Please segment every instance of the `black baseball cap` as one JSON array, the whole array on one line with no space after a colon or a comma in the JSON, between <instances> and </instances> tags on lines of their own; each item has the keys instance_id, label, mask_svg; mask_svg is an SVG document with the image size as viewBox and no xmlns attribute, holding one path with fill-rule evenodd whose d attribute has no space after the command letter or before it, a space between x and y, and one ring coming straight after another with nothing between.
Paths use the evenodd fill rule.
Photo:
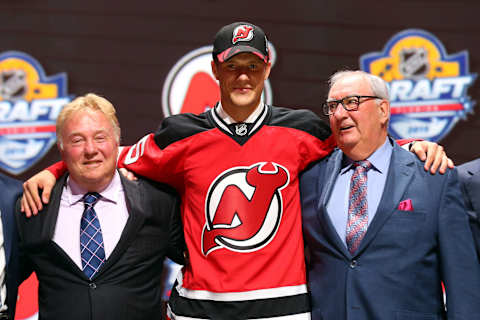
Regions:
<instances>
[{"instance_id":1,"label":"black baseball cap","mask_svg":"<svg viewBox=\"0 0 480 320\"><path fill-rule=\"evenodd\" d=\"M240 53L247 52L253 53L266 63L270 60L267 39L263 30L259 27L247 22L235 22L221 28L216 34L214 42L212 56L215 61L223 62Z\"/></svg>"}]
</instances>

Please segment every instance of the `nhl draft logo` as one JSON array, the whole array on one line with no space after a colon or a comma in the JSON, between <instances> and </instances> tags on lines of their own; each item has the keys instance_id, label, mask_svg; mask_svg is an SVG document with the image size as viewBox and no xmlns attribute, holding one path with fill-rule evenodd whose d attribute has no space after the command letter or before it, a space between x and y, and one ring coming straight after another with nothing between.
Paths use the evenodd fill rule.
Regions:
<instances>
[{"instance_id":1,"label":"nhl draft logo","mask_svg":"<svg viewBox=\"0 0 480 320\"><path fill-rule=\"evenodd\" d=\"M71 100L67 93L67 79L64 73L47 77L41 65L32 57L24 53L15 51L9 51L0 54L0 168L12 174L20 174L28 169L44 156L56 140L55 125L57 117L63 106Z\"/></svg>"},{"instance_id":2,"label":"nhl draft logo","mask_svg":"<svg viewBox=\"0 0 480 320\"><path fill-rule=\"evenodd\" d=\"M217 177L208 190L206 202L206 222L202 235L202 250L205 256L217 249L223 248L239 252L249 252L259 250L268 244L274 237L279 227L282 216L283 206L281 190L288 185L290 179L288 170L279 164L262 162L248 167L236 167L223 172Z\"/></svg>"},{"instance_id":3,"label":"nhl draft logo","mask_svg":"<svg viewBox=\"0 0 480 320\"><path fill-rule=\"evenodd\" d=\"M184 113L192 113L199 114L215 106L220 98L219 86L211 70L211 66L213 46L205 46L190 52L180 59L169 72L163 86L162 95L162 108L165 117L175 114ZM262 94L262 101L268 104L272 104L272 90L268 78L264 84L264 90ZM275 50L272 44L268 43L272 66L274 65L276 58Z\"/></svg>"},{"instance_id":4,"label":"nhl draft logo","mask_svg":"<svg viewBox=\"0 0 480 320\"><path fill-rule=\"evenodd\" d=\"M239 41L248 41L252 40L254 35L253 28L252 26L246 25L243 25L236 27L233 32L232 43L235 44Z\"/></svg>"},{"instance_id":5,"label":"nhl draft logo","mask_svg":"<svg viewBox=\"0 0 480 320\"><path fill-rule=\"evenodd\" d=\"M448 55L442 43L432 34L422 30L410 29L399 33L392 37L385 46L382 52L376 52L363 55L360 59L360 65L361 69L384 79L389 84L391 107L390 133L397 139L406 138L419 138L437 142L447 135L460 118L465 119L467 114L472 112L474 104L467 95L467 89L475 82L476 75L469 73L469 67L468 52L464 51L452 55Z\"/></svg>"}]
</instances>

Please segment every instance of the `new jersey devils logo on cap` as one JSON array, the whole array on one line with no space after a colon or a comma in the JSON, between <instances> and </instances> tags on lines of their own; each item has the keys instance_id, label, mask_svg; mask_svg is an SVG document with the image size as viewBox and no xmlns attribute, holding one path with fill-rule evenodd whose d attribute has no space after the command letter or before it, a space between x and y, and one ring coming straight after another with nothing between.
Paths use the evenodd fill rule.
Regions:
<instances>
[{"instance_id":1,"label":"new jersey devils logo on cap","mask_svg":"<svg viewBox=\"0 0 480 320\"><path fill-rule=\"evenodd\" d=\"M258 250L265 246L273 239L280 224L283 208L281 191L289 182L289 173L283 166L273 163L260 162L248 167L236 167L223 172L217 177L208 190L206 205L206 222L202 235L202 250L205 256L217 249L224 248L234 251L247 252Z\"/></svg>"},{"instance_id":2,"label":"new jersey devils logo on cap","mask_svg":"<svg viewBox=\"0 0 480 320\"><path fill-rule=\"evenodd\" d=\"M238 42L239 41L249 41L254 38L252 37L254 36L253 27L248 25L240 25L234 29L233 34L232 43L234 44Z\"/></svg>"}]
</instances>

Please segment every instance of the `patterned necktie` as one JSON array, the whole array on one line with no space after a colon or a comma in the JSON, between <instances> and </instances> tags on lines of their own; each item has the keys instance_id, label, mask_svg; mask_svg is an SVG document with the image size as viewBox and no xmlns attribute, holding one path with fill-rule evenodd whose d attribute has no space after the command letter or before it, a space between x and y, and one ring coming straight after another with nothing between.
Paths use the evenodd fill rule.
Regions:
<instances>
[{"instance_id":1,"label":"patterned necktie","mask_svg":"<svg viewBox=\"0 0 480 320\"><path fill-rule=\"evenodd\" d=\"M349 252L353 255L358 248L366 232L368 224L368 219L367 186L367 172L372 166L370 162L366 160L362 161L357 161L352 164L356 168L351 178L347 226L346 229L346 242Z\"/></svg>"},{"instance_id":2,"label":"patterned necktie","mask_svg":"<svg viewBox=\"0 0 480 320\"><path fill-rule=\"evenodd\" d=\"M105 261L105 253L103 239L100 224L96 213L93 207L100 198L100 194L95 192L93 193L87 193L83 198L85 207L81 221L80 232L80 245L82 265L83 271L90 280L96 274Z\"/></svg>"}]
</instances>

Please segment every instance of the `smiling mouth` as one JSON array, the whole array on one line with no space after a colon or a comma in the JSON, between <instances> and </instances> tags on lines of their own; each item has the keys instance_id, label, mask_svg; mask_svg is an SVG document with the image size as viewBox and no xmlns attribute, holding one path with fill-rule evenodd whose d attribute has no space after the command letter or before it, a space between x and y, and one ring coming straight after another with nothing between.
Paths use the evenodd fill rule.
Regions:
<instances>
[{"instance_id":1,"label":"smiling mouth","mask_svg":"<svg viewBox=\"0 0 480 320\"><path fill-rule=\"evenodd\" d=\"M89 162L84 162L83 165L87 166L91 166L100 164L103 162L101 161L87 161Z\"/></svg>"},{"instance_id":2,"label":"smiling mouth","mask_svg":"<svg viewBox=\"0 0 480 320\"><path fill-rule=\"evenodd\" d=\"M341 126L340 131L343 131L353 128L353 126L344 126L346 127L342 127Z\"/></svg>"},{"instance_id":3,"label":"smiling mouth","mask_svg":"<svg viewBox=\"0 0 480 320\"><path fill-rule=\"evenodd\" d=\"M247 92L251 90L251 88L237 88L234 90L241 92Z\"/></svg>"}]
</instances>

